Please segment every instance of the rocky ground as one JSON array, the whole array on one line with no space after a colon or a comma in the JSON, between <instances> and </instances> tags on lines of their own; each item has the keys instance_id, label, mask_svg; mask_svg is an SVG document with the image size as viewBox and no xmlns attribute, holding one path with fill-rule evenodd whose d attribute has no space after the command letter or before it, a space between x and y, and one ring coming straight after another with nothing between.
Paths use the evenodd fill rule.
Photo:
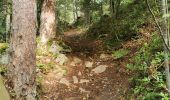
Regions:
<instances>
[{"instance_id":1,"label":"rocky ground","mask_svg":"<svg viewBox=\"0 0 170 100\"><path fill-rule=\"evenodd\" d=\"M51 69L48 69L48 71L44 71L40 68L37 69L38 76L38 80L40 83L38 88L39 92L39 96L40 100L126 100L129 98L128 94L130 91L131 86L129 82L129 79L132 75L133 74L127 70L129 69L126 69L126 64L130 62L130 58L133 56L144 40L145 39L132 40L128 41L122 46L120 47L122 48L130 50L128 54L120 58L115 58L110 54L103 52L99 50L100 44L95 41L90 41L80 40L69 34L71 34L72 33L69 32L65 33L66 39L70 42L67 44L72 43L72 47L75 51L65 54L60 54L57 58L46 56L37 56L37 60L40 64L40 62L45 65L52 65ZM82 51L80 49L82 45L85 46ZM90 50L94 50L91 53ZM86 49L86 48L90 48L91 49Z\"/></svg>"}]
</instances>

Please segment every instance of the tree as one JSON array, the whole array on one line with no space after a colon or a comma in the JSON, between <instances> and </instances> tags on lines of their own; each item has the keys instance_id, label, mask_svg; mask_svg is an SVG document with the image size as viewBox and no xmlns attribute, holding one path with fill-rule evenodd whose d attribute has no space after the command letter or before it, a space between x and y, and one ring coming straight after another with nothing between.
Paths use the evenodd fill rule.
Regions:
<instances>
[{"instance_id":1,"label":"tree","mask_svg":"<svg viewBox=\"0 0 170 100\"><path fill-rule=\"evenodd\" d=\"M166 81L167 88L169 96L170 98L170 76L169 61L169 55L168 57L170 50L169 48L170 44L169 39L170 41L169 32L169 21L168 17L169 19L168 15L169 11L168 10L168 1L166 0L162 0L162 6L163 10L162 8L163 16L163 25L162 29L161 27L158 22L158 21L155 16L152 10L148 1L149 0L145 0L146 3L149 10L152 15L155 22L159 30L159 32L164 44L163 43L164 47L164 65L165 69Z\"/></svg>"},{"instance_id":2,"label":"tree","mask_svg":"<svg viewBox=\"0 0 170 100\"><path fill-rule=\"evenodd\" d=\"M51 39L55 37L56 29L56 17L55 4L55 0L44 0L43 3L41 11L42 11L41 13L41 17L40 21L41 19L40 29L40 33L41 43L45 44Z\"/></svg>"},{"instance_id":3,"label":"tree","mask_svg":"<svg viewBox=\"0 0 170 100\"><path fill-rule=\"evenodd\" d=\"M85 16L85 21L87 25L89 25L91 21L90 22L91 18L90 19L91 15L90 13L91 7L91 0L84 0L83 3L84 15L85 15L84 18Z\"/></svg>"},{"instance_id":4,"label":"tree","mask_svg":"<svg viewBox=\"0 0 170 100\"><path fill-rule=\"evenodd\" d=\"M170 98L170 75L169 60L169 56L168 56L170 51L167 50L170 49L165 46L167 45L169 47L170 46L169 41L170 40L169 35L169 24L168 19L169 21L168 16L168 11L169 13L168 8L168 1L166 0L162 0L163 14L163 33L162 34L165 41L164 48L165 56L164 54L165 59L164 64L165 62L165 67L166 81L168 91L169 95Z\"/></svg>"},{"instance_id":5,"label":"tree","mask_svg":"<svg viewBox=\"0 0 170 100\"><path fill-rule=\"evenodd\" d=\"M116 19L118 15L119 9L121 2L121 0L110 0L110 11L111 17Z\"/></svg>"},{"instance_id":6,"label":"tree","mask_svg":"<svg viewBox=\"0 0 170 100\"><path fill-rule=\"evenodd\" d=\"M15 92L16 96L16 100L35 100L36 92L36 85L35 81L36 77L36 55L35 51L36 47L36 1L34 0L12 0L13 9L12 14L13 14L12 19L12 34L10 46L10 63L8 67L8 73L9 81L12 85L12 87Z\"/></svg>"}]
</instances>

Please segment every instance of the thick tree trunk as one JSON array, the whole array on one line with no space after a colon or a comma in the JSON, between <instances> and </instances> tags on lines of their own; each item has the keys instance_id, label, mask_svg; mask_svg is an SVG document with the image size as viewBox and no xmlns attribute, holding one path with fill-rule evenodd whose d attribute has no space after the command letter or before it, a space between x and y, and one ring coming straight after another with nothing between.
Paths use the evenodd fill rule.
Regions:
<instances>
[{"instance_id":1,"label":"thick tree trunk","mask_svg":"<svg viewBox=\"0 0 170 100\"><path fill-rule=\"evenodd\" d=\"M55 9L55 0L44 0L43 3L41 15L41 19L40 32L41 43L45 44L51 39L55 37L56 33L56 17L55 12L56 14Z\"/></svg>"},{"instance_id":2,"label":"thick tree trunk","mask_svg":"<svg viewBox=\"0 0 170 100\"><path fill-rule=\"evenodd\" d=\"M16 94L16 100L35 100L36 92L36 81L35 83L36 75L36 29L36 0L12 0L13 9L12 24L12 35L10 47L10 63L8 67L8 76L10 81L12 85L12 87Z\"/></svg>"}]
</instances>

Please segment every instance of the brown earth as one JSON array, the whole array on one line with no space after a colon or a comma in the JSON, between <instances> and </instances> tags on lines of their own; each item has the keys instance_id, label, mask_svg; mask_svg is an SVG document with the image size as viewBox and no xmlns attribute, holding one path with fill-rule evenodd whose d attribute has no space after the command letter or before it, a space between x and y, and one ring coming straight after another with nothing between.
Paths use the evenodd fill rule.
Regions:
<instances>
[{"instance_id":1,"label":"brown earth","mask_svg":"<svg viewBox=\"0 0 170 100\"><path fill-rule=\"evenodd\" d=\"M117 59L116 59L101 49L103 44L100 40L90 40L80 39L82 38L78 36L80 35L74 35L77 33L79 34L81 33L75 31L65 32L65 41L73 50L73 52L66 54L65 54L68 58L68 62L64 65L60 65L56 63L54 58L48 57L38 57L37 59L43 63L51 62L55 62L55 66L51 69L45 73L41 71L38 72L39 77L42 77L42 82L38 89L39 89L39 95L40 100L125 100L129 99L129 94L131 87L129 80L133 74L132 72L128 71L128 69L126 69L126 64L130 63L130 58L133 57L133 56L140 47L145 40L146 39L142 38L135 40L130 40L125 42L121 47L121 48L128 49L131 51L127 55L121 58ZM103 65L107 66L106 70L104 72L96 74L92 70L98 66ZM89 68L86 67L86 61L90 61L94 64ZM78 82L74 82L77 81L73 79L73 76L77 76ZM61 83L62 78L63 79L64 79L68 82ZM104 58L100 57L102 53L106 56ZM81 79L84 79L85 82L80 82ZM79 60L74 60L77 59Z\"/></svg>"}]
</instances>

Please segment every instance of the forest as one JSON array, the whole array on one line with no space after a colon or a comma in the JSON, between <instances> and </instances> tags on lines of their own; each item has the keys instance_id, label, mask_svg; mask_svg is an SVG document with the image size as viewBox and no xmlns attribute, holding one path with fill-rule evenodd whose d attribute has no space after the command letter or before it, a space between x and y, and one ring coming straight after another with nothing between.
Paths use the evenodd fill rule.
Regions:
<instances>
[{"instance_id":1,"label":"forest","mask_svg":"<svg viewBox=\"0 0 170 100\"><path fill-rule=\"evenodd\" d=\"M170 100L170 71L169 67L170 53L170 36L169 30L170 26L169 19L170 0L0 0L0 100Z\"/></svg>"}]
</instances>

